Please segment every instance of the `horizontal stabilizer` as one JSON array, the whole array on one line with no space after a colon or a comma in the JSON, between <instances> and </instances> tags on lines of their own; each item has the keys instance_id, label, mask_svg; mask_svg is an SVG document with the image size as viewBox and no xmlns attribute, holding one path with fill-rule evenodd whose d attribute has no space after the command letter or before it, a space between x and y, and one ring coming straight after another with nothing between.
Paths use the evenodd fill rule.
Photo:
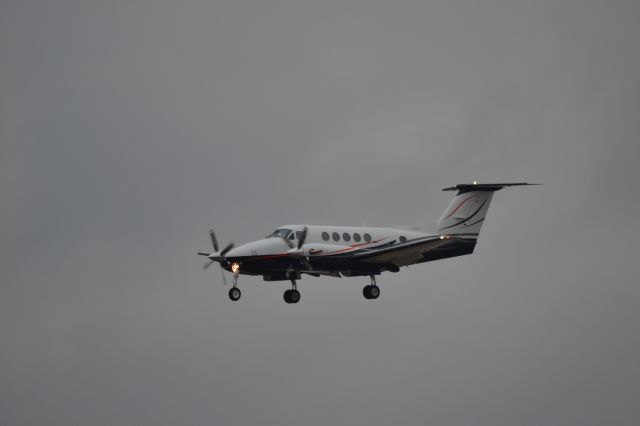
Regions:
<instances>
[{"instance_id":1,"label":"horizontal stabilizer","mask_svg":"<svg viewBox=\"0 0 640 426\"><path fill-rule=\"evenodd\" d=\"M522 186L541 185L536 183L529 183L519 182L517 183L482 183L460 184L452 187L444 188L443 191L458 191L458 195L470 192L478 191L482 191L491 192L497 191L505 187L516 186Z\"/></svg>"}]
</instances>

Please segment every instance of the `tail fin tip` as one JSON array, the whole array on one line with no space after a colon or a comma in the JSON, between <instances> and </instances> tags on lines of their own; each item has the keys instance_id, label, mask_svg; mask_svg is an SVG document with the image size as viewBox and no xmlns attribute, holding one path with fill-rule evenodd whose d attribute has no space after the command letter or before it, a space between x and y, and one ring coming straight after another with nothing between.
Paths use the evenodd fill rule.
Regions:
<instances>
[{"instance_id":1,"label":"tail fin tip","mask_svg":"<svg viewBox=\"0 0 640 426\"><path fill-rule=\"evenodd\" d=\"M451 187L443 188L442 191L458 191L458 195L470 192L479 191L490 192L494 192L500 190L505 187L518 186L529 186L542 185L538 183L515 182L511 183L479 183L475 182L468 184L459 184Z\"/></svg>"}]
</instances>

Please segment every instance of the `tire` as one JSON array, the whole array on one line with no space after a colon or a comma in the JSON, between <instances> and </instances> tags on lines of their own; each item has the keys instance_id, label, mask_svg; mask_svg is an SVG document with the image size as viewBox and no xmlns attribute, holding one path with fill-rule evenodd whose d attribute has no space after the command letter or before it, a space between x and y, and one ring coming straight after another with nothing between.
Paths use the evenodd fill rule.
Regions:
<instances>
[{"instance_id":1,"label":"tire","mask_svg":"<svg viewBox=\"0 0 640 426\"><path fill-rule=\"evenodd\" d=\"M291 290L286 290L283 295L283 298L286 303L289 304L291 303L290 294Z\"/></svg>"},{"instance_id":2,"label":"tire","mask_svg":"<svg viewBox=\"0 0 640 426\"><path fill-rule=\"evenodd\" d=\"M366 299L371 299L370 288L370 286L368 285L363 288L363 295L365 298Z\"/></svg>"},{"instance_id":3,"label":"tire","mask_svg":"<svg viewBox=\"0 0 640 426\"><path fill-rule=\"evenodd\" d=\"M370 286L369 293L371 299L377 299L380 295L380 290L378 286L376 285L372 285L374 286Z\"/></svg>"},{"instance_id":4,"label":"tire","mask_svg":"<svg viewBox=\"0 0 640 426\"><path fill-rule=\"evenodd\" d=\"M301 297L300 292L297 290L290 290L289 299L291 304L292 303L297 303L300 301Z\"/></svg>"},{"instance_id":5,"label":"tire","mask_svg":"<svg viewBox=\"0 0 640 426\"><path fill-rule=\"evenodd\" d=\"M230 289L228 294L230 299L233 301L237 301L239 300L241 296L241 290L235 287Z\"/></svg>"}]
</instances>

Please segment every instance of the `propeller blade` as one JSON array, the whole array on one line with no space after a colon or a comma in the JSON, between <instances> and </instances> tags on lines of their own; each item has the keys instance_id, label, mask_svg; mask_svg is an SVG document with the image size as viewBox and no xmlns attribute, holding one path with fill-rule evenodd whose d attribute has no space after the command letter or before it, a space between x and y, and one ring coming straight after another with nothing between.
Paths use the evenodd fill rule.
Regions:
<instances>
[{"instance_id":1,"label":"propeller blade","mask_svg":"<svg viewBox=\"0 0 640 426\"><path fill-rule=\"evenodd\" d=\"M302 233L297 246L298 250L300 250L304 244L305 241L307 236L308 229L305 225L302 232Z\"/></svg>"},{"instance_id":2,"label":"propeller blade","mask_svg":"<svg viewBox=\"0 0 640 426\"><path fill-rule=\"evenodd\" d=\"M200 252L196 253L201 256L209 257L211 253Z\"/></svg>"},{"instance_id":3,"label":"propeller blade","mask_svg":"<svg viewBox=\"0 0 640 426\"><path fill-rule=\"evenodd\" d=\"M223 283L224 286L228 285L227 284L225 272L221 265L220 264L220 269L222 277Z\"/></svg>"},{"instance_id":4,"label":"propeller blade","mask_svg":"<svg viewBox=\"0 0 640 426\"><path fill-rule=\"evenodd\" d=\"M212 228L209 232L213 247L216 252L219 250L218 242L217 241L214 230Z\"/></svg>"},{"instance_id":5,"label":"propeller blade","mask_svg":"<svg viewBox=\"0 0 640 426\"><path fill-rule=\"evenodd\" d=\"M209 268L214 262L215 261L211 260L204 265L203 266L203 270L205 270Z\"/></svg>"},{"instance_id":6,"label":"propeller blade","mask_svg":"<svg viewBox=\"0 0 640 426\"><path fill-rule=\"evenodd\" d=\"M220 256L223 257L225 256L227 252L228 252L234 247L234 243L232 242L231 242L220 252Z\"/></svg>"}]
</instances>

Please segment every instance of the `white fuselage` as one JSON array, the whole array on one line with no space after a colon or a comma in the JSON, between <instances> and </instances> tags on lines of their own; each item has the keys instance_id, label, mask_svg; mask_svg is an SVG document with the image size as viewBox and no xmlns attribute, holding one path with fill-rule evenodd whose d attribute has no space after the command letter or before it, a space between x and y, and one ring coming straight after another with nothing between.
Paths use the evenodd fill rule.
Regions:
<instances>
[{"instance_id":1,"label":"white fuselage","mask_svg":"<svg viewBox=\"0 0 640 426\"><path fill-rule=\"evenodd\" d=\"M305 242L300 254L317 256L330 255L338 253L348 253L358 250L367 249L387 245L398 244L411 240L432 235L415 230L405 230L390 228L362 227L307 225L308 230ZM263 239L241 245L229 251L227 257L236 259L269 256L285 255L297 250L300 235L305 225L285 225L276 230L292 231L285 236L295 247L291 248L280 236L269 236Z\"/></svg>"}]
</instances>

